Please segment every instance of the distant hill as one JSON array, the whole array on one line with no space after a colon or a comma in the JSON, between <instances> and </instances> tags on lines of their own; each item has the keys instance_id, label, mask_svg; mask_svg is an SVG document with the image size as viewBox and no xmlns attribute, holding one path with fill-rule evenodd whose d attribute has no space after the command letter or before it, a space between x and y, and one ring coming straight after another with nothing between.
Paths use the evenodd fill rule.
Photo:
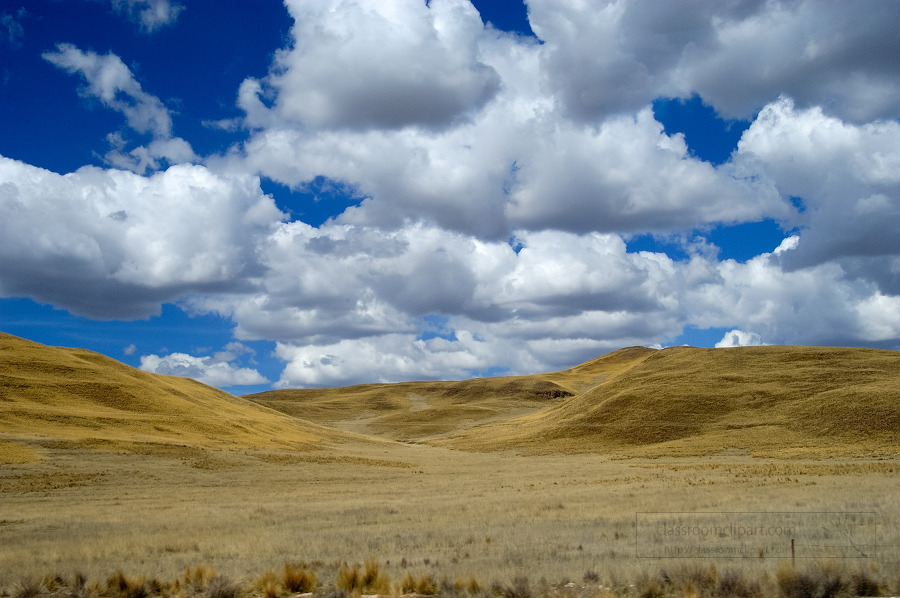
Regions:
<instances>
[{"instance_id":1,"label":"distant hill","mask_svg":"<svg viewBox=\"0 0 900 598\"><path fill-rule=\"evenodd\" d=\"M654 351L636 346L596 359L566 371L523 376L482 378L459 381L406 382L391 384L366 384L340 388L276 390L243 397L292 416L323 424L405 441L430 439L491 422L504 421L517 416L539 412L593 388L603 380L616 375Z\"/></svg>"},{"instance_id":2,"label":"distant hill","mask_svg":"<svg viewBox=\"0 0 900 598\"><path fill-rule=\"evenodd\" d=\"M540 413L503 422L444 439L442 443L465 449L529 448L539 450L622 452L650 456L707 454L729 450L775 456L900 453L900 352L849 348L767 346L720 349L677 347L650 352L593 388ZM618 359L617 351L604 359ZM599 367L604 358L591 363Z\"/></svg>"},{"instance_id":3,"label":"distant hill","mask_svg":"<svg viewBox=\"0 0 900 598\"><path fill-rule=\"evenodd\" d=\"M79 441L85 440L136 443L163 443L215 448L238 447L288 447L298 449L341 436L336 432L277 412L190 379L152 374L141 371L99 354L87 350L50 347L0 332L0 435L8 438L46 438Z\"/></svg>"},{"instance_id":4,"label":"distant hill","mask_svg":"<svg viewBox=\"0 0 900 598\"><path fill-rule=\"evenodd\" d=\"M868 349L768 346L721 349L678 347L661 350L634 347L617 351L564 371L530 376L478 379L459 382L421 382L328 389L272 391L246 398L293 416L396 439L424 441L466 450L589 451L651 456L708 454L725 451L782 456L900 453L900 352Z\"/></svg>"},{"instance_id":5,"label":"distant hill","mask_svg":"<svg viewBox=\"0 0 900 598\"><path fill-rule=\"evenodd\" d=\"M900 453L900 352L865 349L778 346L713 349L678 347L661 350L633 347L607 354L568 370L536 375L474 379L465 381L359 385L346 388L272 391L240 398L189 379L147 373L87 350L50 347L0 333L0 462L22 462L36 457L15 440L56 439L100 443L155 443L212 448L247 447L300 450L347 439L381 441L423 442L471 451L584 452L650 456L704 455L725 451L776 456L880 455Z\"/></svg>"}]
</instances>

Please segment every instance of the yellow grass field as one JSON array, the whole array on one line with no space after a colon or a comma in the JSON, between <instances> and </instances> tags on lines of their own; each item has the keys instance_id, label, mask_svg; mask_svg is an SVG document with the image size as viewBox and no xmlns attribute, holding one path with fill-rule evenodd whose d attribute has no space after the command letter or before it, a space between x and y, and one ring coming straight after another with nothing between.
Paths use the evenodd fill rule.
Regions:
<instances>
[{"instance_id":1,"label":"yellow grass field","mask_svg":"<svg viewBox=\"0 0 900 598\"><path fill-rule=\"evenodd\" d=\"M303 585L287 584L286 562L316 575L316 595L439 593L457 596L635 596L802 595L800 587L822 590L834 579L843 595L900 593L900 384L897 352L848 349L769 347L724 350L632 348L607 355L567 371L525 377L275 392L240 399L191 381L142 373L85 350L50 348L3 334L0 338L0 595L18 598L41 596L145 598L152 596L287 596ZM348 582L353 565L369 561L382 581L361 587ZM797 560L791 565L790 541L795 539Z\"/></svg>"}]
</instances>

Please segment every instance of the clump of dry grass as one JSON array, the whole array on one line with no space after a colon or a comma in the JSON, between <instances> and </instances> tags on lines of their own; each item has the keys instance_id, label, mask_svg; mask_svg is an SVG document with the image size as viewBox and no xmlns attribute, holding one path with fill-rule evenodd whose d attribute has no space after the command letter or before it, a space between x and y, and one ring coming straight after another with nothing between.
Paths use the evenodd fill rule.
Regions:
<instances>
[{"instance_id":1,"label":"clump of dry grass","mask_svg":"<svg viewBox=\"0 0 900 598\"><path fill-rule=\"evenodd\" d=\"M218 577L214 568L210 566L201 565L197 565L192 568L187 566L180 579L176 579L173 590L177 591L182 590L188 595L196 595L204 592L211 583Z\"/></svg>"},{"instance_id":2,"label":"clump of dry grass","mask_svg":"<svg viewBox=\"0 0 900 598\"><path fill-rule=\"evenodd\" d=\"M103 596L110 598L148 598L163 595L167 587L156 578L147 578L143 576L135 578L128 577L120 570L114 574L107 578L105 587L103 590Z\"/></svg>"},{"instance_id":3,"label":"clump of dry grass","mask_svg":"<svg viewBox=\"0 0 900 598\"><path fill-rule=\"evenodd\" d=\"M344 563L340 566L336 583L337 588L353 594L381 594L390 592L390 579L387 574L381 571L378 561L374 559L367 559L363 566L355 564L351 567Z\"/></svg>"},{"instance_id":4,"label":"clump of dry grass","mask_svg":"<svg viewBox=\"0 0 900 598\"><path fill-rule=\"evenodd\" d=\"M282 581L274 570L269 569L263 572L255 581L253 585L253 590L259 593L264 598L278 598L281 594L283 590Z\"/></svg>"},{"instance_id":5,"label":"clump of dry grass","mask_svg":"<svg viewBox=\"0 0 900 598\"><path fill-rule=\"evenodd\" d=\"M12 592L2 591L0 595L15 598L40 598L46 596L52 596L62 598L88 598L102 593L97 583L88 585L85 575L77 573L66 579L62 575L47 576L40 578L29 578L13 585Z\"/></svg>"},{"instance_id":6,"label":"clump of dry grass","mask_svg":"<svg viewBox=\"0 0 900 598\"><path fill-rule=\"evenodd\" d=\"M43 594L45 590L42 579L28 579L15 583L12 594L13 598L37 598Z\"/></svg>"},{"instance_id":7,"label":"clump of dry grass","mask_svg":"<svg viewBox=\"0 0 900 598\"><path fill-rule=\"evenodd\" d=\"M245 592L241 584L225 576L219 576L212 580L205 589L205 598L240 598Z\"/></svg>"},{"instance_id":8,"label":"clump of dry grass","mask_svg":"<svg viewBox=\"0 0 900 598\"><path fill-rule=\"evenodd\" d=\"M781 565L776 573L776 580L779 591L784 598L840 598L846 596L881 596L889 589L885 580L879 578L875 570L858 570L854 572L848 571L846 567L839 566L833 563L819 563L806 568L797 568L788 564Z\"/></svg>"},{"instance_id":9,"label":"clump of dry grass","mask_svg":"<svg viewBox=\"0 0 900 598\"><path fill-rule=\"evenodd\" d=\"M436 595L440 593L439 583L430 575L426 573L419 576L418 578L407 572L400 584L400 594L416 594L428 596Z\"/></svg>"},{"instance_id":10,"label":"clump of dry grass","mask_svg":"<svg viewBox=\"0 0 900 598\"><path fill-rule=\"evenodd\" d=\"M689 598L762 598L769 595L759 581L749 578L745 572L732 569L728 569L720 573L714 564L696 564L664 569L655 574L644 573L638 579L635 585L635 591L640 598L660 598L674 596Z\"/></svg>"},{"instance_id":11,"label":"clump of dry grass","mask_svg":"<svg viewBox=\"0 0 900 598\"><path fill-rule=\"evenodd\" d=\"M744 569L718 570L714 564L676 563L653 572L645 571L630 579L621 579L610 587L596 584L601 576L595 572L583 586L565 580L552 585L543 578L533 585L525 576L517 576L507 583L497 582L485 587L473 576L444 579L439 583L428 572L417 576L408 571L401 581L392 584L377 559L370 559L361 564L349 565L345 563L330 565L287 562L283 572L268 568L253 584L218 575L208 566L190 568L173 581L164 582L154 577L128 575L120 570L98 582L90 582L82 575L64 577L59 575L25 579L6 589L0 587L0 598L285 598L293 594L312 592L316 598L358 598L366 593L397 598L411 595L453 598L670 598L841 598L884 595L899 588L873 564L867 570L831 563L816 563L800 568L785 563L775 571L762 571L752 576ZM335 573L335 583L320 585L315 571L324 569Z\"/></svg>"},{"instance_id":12,"label":"clump of dry grass","mask_svg":"<svg viewBox=\"0 0 900 598\"><path fill-rule=\"evenodd\" d=\"M295 593L303 593L314 592L318 585L318 579L314 571L308 569L305 563L286 563L284 567L284 586L287 591Z\"/></svg>"},{"instance_id":13,"label":"clump of dry grass","mask_svg":"<svg viewBox=\"0 0 900 598\"><path fill-rule=\"evenodd\" d=\"M514 578L511 584L508 584L502 587L501 594L502 598L532 598L532 591L527 577L519 576Z\"/></svg>"}]
</instances>

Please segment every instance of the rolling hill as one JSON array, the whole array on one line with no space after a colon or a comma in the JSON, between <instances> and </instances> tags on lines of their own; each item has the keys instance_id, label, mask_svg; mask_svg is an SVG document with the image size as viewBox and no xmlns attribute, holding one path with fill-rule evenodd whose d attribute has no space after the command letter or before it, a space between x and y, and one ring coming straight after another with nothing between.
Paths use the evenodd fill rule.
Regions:
<instances>
[{"instance_id":1,"label":"rolling hill","mask_svg":"<svg viewBox=\"0 0 900 598\"><path fill-rule=\"evenodd\" d=\"M239 398L192 380L147 373L87 350L49 347L0 333L0 452L22 462L31 456L16 440L46 438L79 441L171 444L212 448L249 447L298 450L351 439L428 443L467 451L590 452L644 456L703 455L726 451L775 456L879 455L900 453L900 352L868 349L776 346L715 349L676 347L660 350L636 347L619 350L562 372L458 381L360 385L342 388L273 391Z\"/></svg>"},{"instance_id":2,"label":"rolling hill","mask_svg":"<svg viewBox=\"0 0 900 598\"><path fill-rule=\"evenodd\" d=\"M0 332L0 434L7 439L6 451L22 450L21 445L10 445L10 439L32 439L39 438L116 443L158 443L213 448L244 447L285 447L300 449L341 437L336 431L293 418L189 379L147 373L88 350L50 347Z\"/></svg>"},{"instance_id":3,"label":"rolling hill","mask_svg":"<svg viewBox=\"0 0 900 598\"><path fill-rule=\"evenodd\" d=\"M244 398L290 415L323 424L404 441L432 439L437 436L545 410L596 386L601 381L614 377L653 351L642 347L624 349L561 372L522 376L481 378L459 381L407 382L391 384L368 384L339 388L307 389L288 389L249 395Z\"/></svg>"},{"instance_id":4,"label":"rolling hill","mask_svg":"<svg viewBox=\"0 0 900 598\"><path fill-rule=\"evenodd\" d=\"M616 351L565 371L528 376L469 380L460 382L422 382L327 389L274 391L246 398L283 412L322 423L403 440L423 441L465 450L525 450L531 452L607 452L645 456L709 454L729 450L770 456L900 453L900 352L870 349L768 346L721 349L677 347L662 350L634 347Z\"/></svg>"}]
</instances>

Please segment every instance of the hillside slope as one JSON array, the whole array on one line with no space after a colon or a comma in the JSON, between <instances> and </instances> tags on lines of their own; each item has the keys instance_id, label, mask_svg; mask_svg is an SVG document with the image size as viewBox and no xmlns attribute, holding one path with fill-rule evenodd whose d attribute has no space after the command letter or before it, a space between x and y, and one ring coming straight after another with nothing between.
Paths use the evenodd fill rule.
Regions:
<instances>
[{"instance_id":1,"label":"hillside slope","mask_svg":"<svg viewBox=\"0 0 900 598\"><path fill-rule=\"evenodd\" d=\"M601 381L613 377L654 353L650 348L634 347L601 357L566 371L524 376L482 378L459 381L408 382L392 384L368 384L339 388L278 390L245 396L250 400L283 413L322 424L399 440L426 440L488 422L504 421L514 417L542 411L595 386Z\"/></svg>"},{"instance_id":2,"label":"hillside slope","mask_svg":"<svg viewBox=\"0 0 900 598\"><path fill-rule=\"evenodd\" d=\"M0 332L0 432L6 438L52 438L81 441L88 440L165 443L209 447L233 447L237 446L302 448L340 436L336 432L277 412L190 379L149 374L88 350L49 347Z\"/></svg>"},{"instance_id":3,"label":"hillside slope","mask_svg":"<svg viewBox=\"0 0 900 598\"><path fill-rule=\"evenodd\" d=\"M677 347L654 351L594 387L540 413L491 424L443 438L439 443L467 450L526 449L540 451L593 451L648 455L698 455L730 450L771 455L875 454L900 452L900 352L849 348L767 346L720 349Z\"/></svg>"}]
</instances>

